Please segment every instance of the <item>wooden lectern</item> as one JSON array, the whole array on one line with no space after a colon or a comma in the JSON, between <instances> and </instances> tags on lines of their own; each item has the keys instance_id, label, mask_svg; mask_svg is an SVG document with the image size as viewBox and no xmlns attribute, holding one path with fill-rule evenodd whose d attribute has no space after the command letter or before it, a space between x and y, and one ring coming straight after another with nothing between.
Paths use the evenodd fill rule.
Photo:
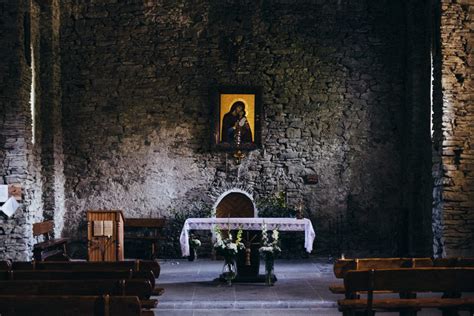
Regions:
<instances>
[{"instance_id":1,"label":"wooden lectern","mask_svg":"<svg viewBox=\"0 0 474 316\"><path fill-rule=\"evenodd\" d=\"M88 234L88 261L120 261L124 260L124 219L122 211L118 210L87 210Z\"/></svg>"}]
</instances>

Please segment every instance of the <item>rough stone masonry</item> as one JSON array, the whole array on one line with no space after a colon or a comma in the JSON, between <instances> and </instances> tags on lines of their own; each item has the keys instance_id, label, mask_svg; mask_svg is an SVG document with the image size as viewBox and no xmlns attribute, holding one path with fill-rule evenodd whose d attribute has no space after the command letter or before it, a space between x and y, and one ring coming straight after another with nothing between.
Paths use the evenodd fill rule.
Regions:
<instances>
[{"instance_id":1,"label":"rough stone masonry","mask_svg":"<svg viewBox=\"0 0 474 316\"><path fill-rule=\"evenodd\" d=\"M56 232L82 241L85 237L85 212L89 209L123 209L127 217L169 216L175 211L211 207L216 196L233 187L245 188L257 200L284 191L291 206L302 203L317 232L316 254L391 255L428 255L432 254L431 217L432 207L431 144L428 120L430 113L430 4L412 0L403 5L395 1L336 1L332 0L278 1L218 1L112 0L82 1L72 0L44 2L23 1L0 3L2 43L0 108L0 165L4 182L21 181L26 188L23 209L11 219L0 219L0 257L26 260L32 247L31 224L44 218L56 220ZM447 156L442 161L443 179L463 179L464 185L440 186L439 220L435 236L447 250L473 242L469 235L472 194L468 158L471 108L465 97L470 86L470 68L456 62L455 51L471 49L445 28L440 39L443 46L442 80L454 74L455 81L445 81L443 88L453 92L452 104L458 104L461 110L440 109L447 121L456 121L456 138L443 140ZM238 166L230 154L210 150L212 108L208 89L224 85L261 86L263 105L262 148L251 152ZM446 3L443 24L465 33L473 11L468 3ZM31 80L36 82L37 101L33 118L30 106ZM32 76L27 31L32 41L33 59L39 77ZM307 184L304 180L306 175L318 175L318 184ZM434 120L434 129L447 128ZM456 211L464 214L458 222Z\"/></svg>"},{"instance_id":2,"label":"rough stone masonry","mask_svg":"<svg viewBox=\"0 0 474 316\"><path fill-rule=\"evenodd\" d=\"M100 1L92 3L65 1L62 17L61 47L64 136L66 203L65 230L72 236L80 235L87 208L121 208L127 216L168 215L171 209L187 208L194 203L213 205L212 197L234 186L245 186L256 199L285 190L290 204L303 202L318 231L318 251L340 243L328 227L341 216L344 247L357 250L391 252L397 249L397 225L400 221L401 151L401 112L404 85L402 7L388 1L378 4L349 3L339 4L335 1L306 1L299 6L283 1L199 1L194 3L159 1ZM264 118L262 136L263 148L250 153L238 167L231 156L221 152L211 152L209 147L211 111L208 89L220 85L262 86ZM303 177L309 174L318 174L320 181L315 185L306 185Z\"/></svg>"}]
</instances>

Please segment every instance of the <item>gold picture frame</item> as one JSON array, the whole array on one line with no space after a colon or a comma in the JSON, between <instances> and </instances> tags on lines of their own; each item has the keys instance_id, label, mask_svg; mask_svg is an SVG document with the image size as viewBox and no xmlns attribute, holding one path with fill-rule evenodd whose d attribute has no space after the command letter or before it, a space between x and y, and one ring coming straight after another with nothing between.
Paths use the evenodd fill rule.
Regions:
<instances>
[{"instance_id":1,"label":"gold picture frame","mask_svg":"<svg viewBox=\"0 0 474 316\"><path fill-rule=\"evenodd\" d=\"M211 145L216 150L224 150L233 151L238 150L247 151L256 149L261 147L261 88L257 87L241 86L228 86L215 88L211 94L214 109L213 124L211 139Z\"/></svg>"}]
</instances>

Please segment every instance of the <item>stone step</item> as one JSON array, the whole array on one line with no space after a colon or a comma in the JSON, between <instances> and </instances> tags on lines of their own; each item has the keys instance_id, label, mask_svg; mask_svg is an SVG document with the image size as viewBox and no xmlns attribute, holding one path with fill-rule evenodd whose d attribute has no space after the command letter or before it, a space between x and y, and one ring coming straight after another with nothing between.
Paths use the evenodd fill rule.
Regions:
<instances>
[{"instance_id":1,"label":"stone step","mask_svg":"<svg viewBox=\"0 0 474 316\"><path fill-rule=\"evenodd\" d=\"M266 300L250 300L228 301L219 301L214 300L210 301L161 301L158 306L158 310L167 309L165 310L184 309L191 309L195 310L202 309L200 310L229 309L311 309L320 308L324 309L329 308L337 308L337 304L333 301L311 300L276 300L272 301Z\"/></svg>"},{"instance_id":2,"label":"stone step","mask_svg":"<svg viewBox=\"0 0 474 316\"><path fill-rule=\"evenodd\" d=\"M158 316L166 315L167 316L306 316L310 315L333 316L339 316L342 314L336 309L317 308L315 309L306 308L304 309L269 309L265 310L261 309L214 309L210 310L200 309L192 310L194 309L160 309L154 310L154 314ZM391 316L392 314L386 315Z\"/></svg>"}]
</instances>

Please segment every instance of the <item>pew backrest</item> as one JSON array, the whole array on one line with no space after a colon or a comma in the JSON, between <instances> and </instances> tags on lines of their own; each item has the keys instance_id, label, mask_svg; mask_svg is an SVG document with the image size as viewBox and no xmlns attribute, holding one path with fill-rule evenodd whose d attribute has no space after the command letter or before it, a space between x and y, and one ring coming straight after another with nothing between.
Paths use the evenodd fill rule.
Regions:
<instances>
[{"instance_id":1,"label":"pew backrest","mask_svg":"<svg viewBox=\"0 0 474 316\"><path fill-rule=\"evenodd\" d=\"M124 280L106 279L95 279L91 280L24 280L0 281L0 295L102 295L137 296L141 299L148 299L152 293L152 288L149 280L141 279Z\"/></svg>"},{"instance_id":2,"label":"pew backrest","mask_svg":"<svg viewBox=\"0 0 474 316\"><path fill-rule=\"evenodd\" d=\"M113 270L109 271L93 270L89 271L79 270L18 270L0 271L0 280L68 280L101 279L145 279L149 280L153 289L155 286L155 278L152 271L140 271L136 272L131 269L125 270Z\"/></svg>"},{"instance_id":3,"label":"pew backrest","mask_svg":"<svg viewBox=\"0 0 474 316\"><path fill-rule=\"evenodd\" d=\"M409 268L422 267L429 267L433 266L432 259L430 258L363 258L361 259L337 259L334 264L334 273L337 278L344 278L348 271L355 270L385 269Z\"/></svg>"},{"instance_id":4,"label":"pew backrest","mask_svg":"<svg viewBox=\"0 0 474 316\"><path fill-rule=\"evenodd\" d=\"M474 267L474 258L458 258L455 257L451 258L437 258L433 259L433 266L436 267Z\"/></svg>"},{"instance_id":5,"label":"pew backrest","mask_svg":"<svg viewBox=\"0 0 474 316\"><path fill-rule=\"evenodd\" d=\"M344 284L346 291L346 297L356 292L365 291L371 292L376 291L409 292L474 292L474 268L413 268L411 269L395 269L369 270L349 271L344 278Z\"/></svg>"},{"instance_id":6,"label":"pew backrest","mask_svg":"<svg viewBox=\"0 0 474 316\"><path fill-rule=\"evenodd\" d=\"M11 268L14 270L70 270L99 271L131 269L134 271L152 271L155 278L158 278L160 273L160 266L158 262L153 260L136 260L132 261L102 262L74 261L69 261L61 262L57 261L45 262L40 262L36 261L30 262L13 262Z\"/></svg>"},{"instance_id":7,"label":"pew backrest","mask_svg":"<svg viewBox=\"0 0 474 316\"><path fill-rule=\"evenodd\" d=\"M25 315L37 315L41 316L52 315L65 315L86 316L95 315L134 316L138 316L142 314L140 303L136 296L111 296L107 295L101 296L48 296L16 295L0 295L0 313L2 316Z\"/></svg>"}]
</instances>

